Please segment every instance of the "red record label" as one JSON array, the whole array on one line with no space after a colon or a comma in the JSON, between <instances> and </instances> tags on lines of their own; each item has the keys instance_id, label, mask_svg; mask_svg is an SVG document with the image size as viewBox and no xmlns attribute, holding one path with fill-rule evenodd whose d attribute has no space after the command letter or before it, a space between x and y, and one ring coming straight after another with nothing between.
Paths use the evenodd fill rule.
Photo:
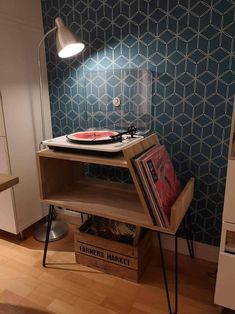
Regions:
<instances>
[{"instance_id":1,"label":"red record label","mask_svg":"<svg viewBox=\"0 0 235 314\"><path fill-rule=\"evenodd\" d=\"M82 132L79 132L68 135L68 138L72 140L85 141L96 141L105 140L109 140L111 136L114 136L119 134L118 132L110 131L86 131Z\"/></svg>"}]
</instances>

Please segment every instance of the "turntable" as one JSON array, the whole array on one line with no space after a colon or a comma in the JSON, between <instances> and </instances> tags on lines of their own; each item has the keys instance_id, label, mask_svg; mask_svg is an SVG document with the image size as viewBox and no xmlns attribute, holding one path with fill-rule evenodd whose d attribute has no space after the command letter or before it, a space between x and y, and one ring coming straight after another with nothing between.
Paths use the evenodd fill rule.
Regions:
<instances>
[{"instance_id":1,"label":"turntable","mask_svg":"<svg viewBox=\"0 0 235 314\"><path fill-rule=\"evenodd\" d=\"M137 130L135 126L130 126L125 132L121 132L110 130L103 129L101 130L90 130L79 132L74 133L58 137L43 141L42 144L47 147L56 151L75 152L87 151L91 151L99 153L117 153L128 146L140 141L144 137L140 135L136 135Z\"/></svg>"}]
</instances>

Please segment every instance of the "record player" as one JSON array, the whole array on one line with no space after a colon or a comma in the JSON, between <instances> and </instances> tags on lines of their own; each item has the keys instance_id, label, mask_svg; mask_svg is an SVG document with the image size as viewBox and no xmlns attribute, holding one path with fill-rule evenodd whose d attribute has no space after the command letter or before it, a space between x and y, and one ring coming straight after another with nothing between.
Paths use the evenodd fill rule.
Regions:
<instances>
[{"instance_id":1,"label":"record player","mask_svg":"<svg viewBox=\"0 0 235 314\"><path fill-rule=\"evenodd\" d=\"M121 132L105 129L99 130L90 130L79 132L74 133L50 139L43 141L42 144L50 149L57 151L73 152L84 151L88 151L104 153L117 153L128 146L133 144L143 139L143 135L136 135L137 130L135 126L129 126L127 131Z\"/></svg>"},{"instance_id":2,"label":"record player","mask_svg":"<svg viewBox=\"0 0 235 314\"><path fill-rule=\"evenodd\" d=\"M108 153L117 153L130 145L142 140L144 136L150 132L152 103L152 75L151 71L140 69L112 69L114 70L96 71L90 71L85 73L82 81L84 102L81 106L79 125L82 129L87 131L73 133L43 141L43 145L47 146L51 149L55 150L77 152L81 153L83 151Z\"/></svg>"}]
</instances>

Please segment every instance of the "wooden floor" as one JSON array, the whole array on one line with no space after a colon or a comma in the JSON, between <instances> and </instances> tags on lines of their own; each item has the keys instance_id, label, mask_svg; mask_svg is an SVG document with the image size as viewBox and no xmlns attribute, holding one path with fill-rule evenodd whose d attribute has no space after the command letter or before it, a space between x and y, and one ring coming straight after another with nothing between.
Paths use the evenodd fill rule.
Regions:
<instances>
[{"instance_id":1,"label":"wooden floor","mask_svg":"<svg viewBox=\"0 0 235 314\"><path fill-rule=\"evenodd\" d=\"M28 236L24 242L0 233L0 314L41 314L45 313L70 314L149 314L168 314L160 262L157 248L154 252L152 258L140 284L137 284L98 272L75 263L73 248L73 229L68 236L62 240L49 244L48 261L49 265L46 269L41 266L43 244ZM179 255L179 314L213 314L220 313L220 309L213 304L215 280L207 274L216 270L216 265L202 260L191 260L188 256ZM173 290L173 256L171 252L165 252L169 273L170 289Z\"/></svg>"}]
</instances>

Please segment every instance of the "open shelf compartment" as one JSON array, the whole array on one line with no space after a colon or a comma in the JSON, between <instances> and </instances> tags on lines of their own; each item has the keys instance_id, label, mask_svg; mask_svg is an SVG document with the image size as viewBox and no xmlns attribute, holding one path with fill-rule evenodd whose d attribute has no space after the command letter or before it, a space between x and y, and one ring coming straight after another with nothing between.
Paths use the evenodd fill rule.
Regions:
<instances>
[{"instance_id":1,"label":"open shelf compartment","mask_svg":"<svg viewBox=\"0 0 235 314\"><path fill-rule=\"evenodd\" d=\"M230 253L235 254L235 231L233 231L227 230L226 237L225 252L226 252Z\"/></svg>"},{"instance_id":2,"label":"open shelf compartment","mask_svg":"<svg viewBox=\"0 0 235 314\"><path fill-rule=\"evenodd\" d=\"M61 191L53 193L44 199L46 203L94 215L104 217L137 225L148 224L148 221L143 211L137 194L133 185L131 184L124 184L102 180L86 178L82 181L79 181L74 184L69 186L61 192Z\"/></svg>"}]
</instances>

